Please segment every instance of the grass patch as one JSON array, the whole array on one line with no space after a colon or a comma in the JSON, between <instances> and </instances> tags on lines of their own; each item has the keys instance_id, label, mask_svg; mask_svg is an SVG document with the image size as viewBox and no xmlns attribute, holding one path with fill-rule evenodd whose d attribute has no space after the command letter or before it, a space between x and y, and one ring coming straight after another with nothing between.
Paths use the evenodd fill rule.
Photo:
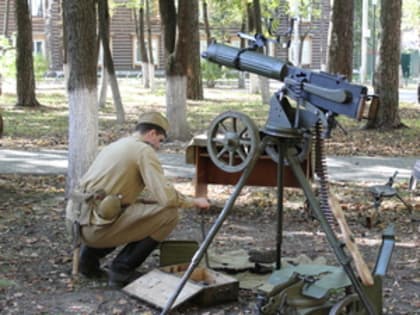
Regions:
<instances>
[{"instance_id":1,"label":"grass patch","mask_svg":"<svg viewBox=\"0 0 420 315\"><path fill-rule=\"evenodd\" d=\"M2 140L3 147L42 147L67 148L68 124L68 104L63 83L57 83L51 89L48 84L37 90L37 98L44 105L38 109L14 107L17 97L13 94L3 94L0 98L0 108L4 121L4 136ZM401 102L399 113L402 121L408 128L387 131L367 130L360 130L364 123L340 115L338 120L348 132L347 136L338 129L334 130L331 139L327 141L327 153L339 155L361 154L391 156L414 156L418 154L420 127L420 111L417 104ZM195 135L205 132L214 118L221 113L229 110L245 113L260 127L264 126L269 110L269 105L261 104L261 95L251 95L246 90L226 87L219 87L204 90L204 100L199 101L187 100L187 119L191 132ZM106 144L130 132L134 126L138 116L143 112L151 110L166 111L165 104L165 93L163 81L158 81L156 92L152 94L150 90L141 88L139 80L125 79L120 81L120 91L126 116L126 123L122 125L117 125L111 91L108 91L106 107L99 109L99 141L101 145Z\"/></svg>"}]
</instances>

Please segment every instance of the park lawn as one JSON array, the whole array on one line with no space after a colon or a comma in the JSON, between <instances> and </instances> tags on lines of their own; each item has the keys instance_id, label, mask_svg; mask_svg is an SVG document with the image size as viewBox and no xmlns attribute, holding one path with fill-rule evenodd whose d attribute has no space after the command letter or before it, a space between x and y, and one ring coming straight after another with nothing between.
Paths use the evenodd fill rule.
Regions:
<instances>
[{"instance_id":1,"label":"park lawn","mask_svg":"<svg viewBox=\"0 0 420 315\"><path fill-rule=\"evenodd\" d=\"M15 94L7 93L0 96L0 108L4 121L4 133L2 141L2 147L27 149L46 148L66 149L68 134L68 107L63 82L53 85L43 81L37 91L37 98L43 106L37 109L27 108L18 108L14 106L16 99ZM414 156L419 155L420 139L420 110L418 104L401 102L399 113L403 123L407 128L386 131L370 130L362 129L364 123L340 116L338 119L348 133L346 135L340 128L334 129L332 138L326 141L328 154L345 155ZM191 136L204 133L214 118L219 114L228 110L243 112L253 119L259 127L263 127L268 115L269 106L261 103L261 96L249 94L246 90L227 87L218 87L204 90L204 100L198 101L189 100L187 104L187 119L191 132ZM99 137L100 145L106 144L130 132L134 125L139 114L145 111L154 110L165 112L165 92L161 81L153 95L149 90L139 87L140 83L136 80L130 79L120 80L120 87L124 109L126 114L126 123L119 126L116 122L111 93L109 90L106 107L99 109ZM185 143L176 142L176 144L185 147Z\"/></svg>"},{"instance_id":2,"label":"park lawn","mask_svg":"<svg viewBox=\"0 0 420 315\"><path fill-rule=\"evenodd\" d=\"M30 310L40 314L156 314L156 309L117 290L110 290L105 281L72 280L71 275L71 243L64 225L65 191L66 175L0 174L0 283L0 307L6 314L22 314ZM384 312L396 315L417 314L419 278L415 276L418 270L418 257L415 246L418 242L418 224L399 200L385 200L378 211L373 210L373 197L368 193L369 183L331 183L330 189L336 196L358 241L363 256L372 270L382 237L381 232L391 222L397 226L397 243L388 274L384 281ZM38 97L43 106L38 109L14 108L15 97L12 93L0 96L0 106L5 122L5 133L0 143L2 148L15 148L31 150L42 148L67 148L68 108L63 90L47 88L40 88ZM275 189L264 187L245 187L225 223L212 244L214 250L223 253L238 249L269 248L274 244L277 207ZM418 104L401 104L401 116L407 128L387 132L359 129L362 124L347 119L339 118L350 134L337 130L327 144L328 152L336 154L372 154L401 156L418 155L420 122ZM332 253L318 224L304 205L304 197L299 189L286 189L284 193L284 228L283 255L289 257L325 258L328 264L336 264L336 259ZM267 117L268 105L260 105L260 97L237 89L219 88L205 91L205 101L188 101L188 120L193 135L204 132L214 117L223 111L232 110L244 112L255 120L258 126L263 126ZM121 126L116 124L110 94L106 108L99 110L100 127L99 136L101 144L105 144L129 132L140 112L152 109L165 112L163 88L152 95L147 91L137 87L138 82L128 81L120 85L128 122ZM180 210L180 223L170 238L201 240L200 221L208 231L232 192L232 186L209 185L209 197L212 201L212 208L202 215L193 210ZM255 311L256 293L249 290L240 290L237 302L209 307L205 309L187 305L180 310L181 314L251 314ZM420 196L407 194L407 183L400 183L398 187L404 198L413 204L417 214L420 209ZM177 189L190 196L195 192L190 179L174 178L174 183ZM187 143L173 141L165 145L166 150L183 149ZM148 270L158 265L157 257L152 255L141 270ZM365 223L374 216L380 219L370 227ZM109 257L104 263L110 263Z\"/></svg>"}]
</instances>

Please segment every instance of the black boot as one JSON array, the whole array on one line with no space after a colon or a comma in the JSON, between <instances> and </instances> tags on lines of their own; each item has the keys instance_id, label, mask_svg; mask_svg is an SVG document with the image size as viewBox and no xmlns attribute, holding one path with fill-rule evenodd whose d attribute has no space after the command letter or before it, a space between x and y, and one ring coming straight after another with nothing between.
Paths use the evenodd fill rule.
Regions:
<instances>
[{"instance_id":1,"label":"black boot","mask_svg":"<svg viewBox=\"0 0 420 315\"><path fill-rule=\"evenodd\" d=\"M135 280L138 276L136 273L135 269L142 264L151 253L160 243L149 237L146 237L145 239L135 242L130 243L126 245L112 262L111 269L109 275L109 285L113 287L120 288Z\"/></svg>"},{"instance_id":2,"label":"black boot","mask_svg":"<svg viewBox=\"0 0 420 315\"><path fill-rule=\"evenodd\" d=\"M104 257L108 254L112 252L115 248L95 248L82 244L81 246L80 253L79 270L81 274L88 278L104 278L108 275L105 271L100 268L100 259Z\"/></svg>"}]
</instances>

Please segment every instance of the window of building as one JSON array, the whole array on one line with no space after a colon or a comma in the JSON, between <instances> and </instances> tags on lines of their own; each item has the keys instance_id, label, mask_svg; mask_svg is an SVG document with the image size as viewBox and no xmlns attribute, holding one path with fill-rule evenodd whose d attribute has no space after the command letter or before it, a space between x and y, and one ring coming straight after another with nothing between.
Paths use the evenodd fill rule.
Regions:
<instances>
[{"instance_id":1,"label":"window of building","mask_svg":"<svg viewBox=\"0 0 420 315\"><path fill-rule=\"evenodd\" d=\"M33 17L42 17L44 16L45 8L45 0L28 0L29 7L31 11L31 13Z\"/></svg>"},{"instance_id":2,"label":"window of building","mask_svg":"<svg viewBox=\"0 0 420 315\"><path fill-rule=\"evenodd\" d=\"M134 64L136 65L140 65L141 63L141 55L140 46L138 43L137 38L138 37L134 36L134 44L133 46L134 50L133 54L134 58ZM153 61L155 65L159 65L159 60L158 47L159 47L157 38L153 38L152 41L152 47ZM146 39L146 49L148 49L148 42Z\"/></svg>"},{"instance_id":3,"label":"window of building","mask_svg":"<svg viewBox=\"0 0 420 315\"><path fill-rule=\"evenodd\" d=\"M33 40L33 46L32 50L34 55L38 55L37 54L41 55L45 55L45 42L42 40Z\"/></svg>"}]
</instances>

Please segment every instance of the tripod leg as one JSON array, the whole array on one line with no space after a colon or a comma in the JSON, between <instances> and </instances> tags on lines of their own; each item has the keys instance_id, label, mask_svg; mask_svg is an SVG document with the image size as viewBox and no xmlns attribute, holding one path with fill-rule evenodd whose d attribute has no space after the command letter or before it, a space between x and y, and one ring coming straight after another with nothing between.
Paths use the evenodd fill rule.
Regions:
<instances>
[{"instance_id":1,"label":"tripod leg","mask_svg":"<svg viewBox=\"0 0 420 315\"><path fill-rule=\"evenodd\" d=\"M276 268L278 271L281 267L281 252L283 237L282 238L283 230L283 203L284 181L284 153L285 149L283 143L278 143L278 147L279 155L277 165L277 224L276 247Z\"/></svg>"},{"instance_id":2,"label":"tripod leg","mask_svg":"<svg viewBox=\"0 0 420 315\"><path fill-rule=\"evenodd\" d=\"M397 192L395 196L396 196L406 207L411 213L412 209L411 205L406 202Z\"/></svg>"},{"instance_id":3,"label":"tripod leg","mask_svg":"<svg viewBox=\"0 0 420 315\"><path fill-rule=\"evenodd\" d=\"M354 288L367 312L370 315L376 315L377 313L372 303L366 294L359 280L350 265L351 259L347 256L325 217L316 198L300 165L295 156L296 150L295 148L290 148L286 153L286 157L292 170L302 189L309 203L324 231L327 239L336 256L337 260L341 265L352 283Z\"/></svg>"},{"instance_id":4,"label":"tripod leg","mask_svg":"<svg viewBox=\"0 0 420 315\"><path fill-rule=\"evenodd\" d=\"M250 162L250 163L245 169L238 182L235 187L233 194L231 195L217 219L209 231L206 237L194 255L189 265L175 291L169 299L160 315L168 314L173 304L188 280L194 270L198 265L206 252L212 241L215 236L222 225L228 214L232 208L236 199L240 193L247 180L260 156L262 151L265 146L265 140L260 145L259 149L256 151L255 156Z\"/></svg>"}]
</instances>

